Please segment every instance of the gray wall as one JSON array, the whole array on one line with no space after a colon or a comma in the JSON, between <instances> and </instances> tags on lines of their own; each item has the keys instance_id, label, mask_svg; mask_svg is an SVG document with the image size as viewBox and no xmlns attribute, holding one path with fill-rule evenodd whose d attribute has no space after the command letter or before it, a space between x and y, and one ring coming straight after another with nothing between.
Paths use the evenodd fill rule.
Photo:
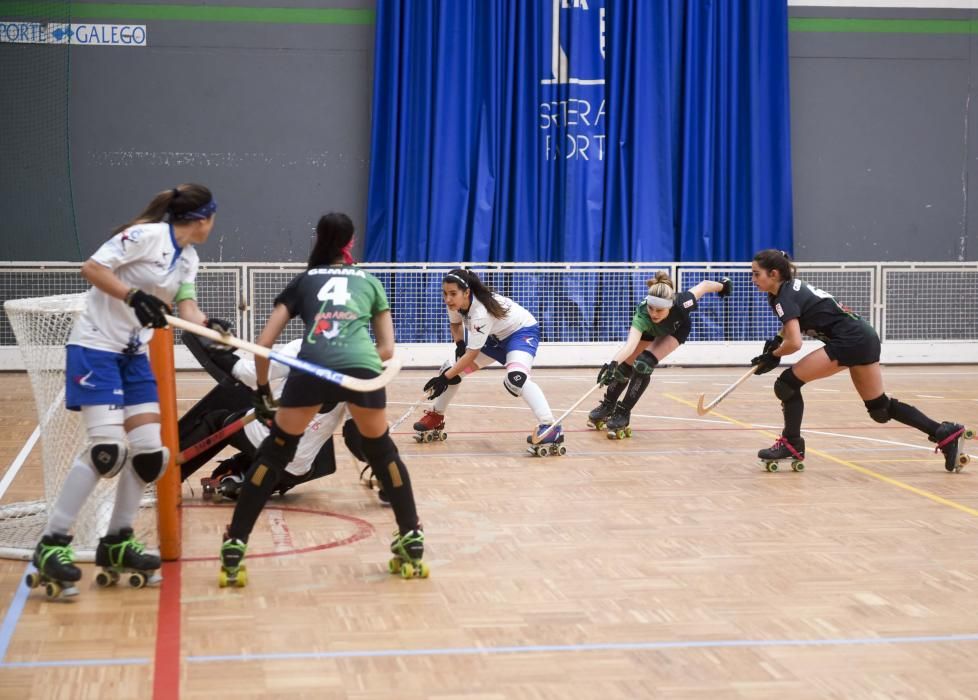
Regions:
<instances>
[{"instance_id":1,"label":"gray wall","mask_svg":"<svg viewBox=\"0 0 978 700\"><path fill-rule=\"evenodd\" d=\"M199 181L213 188L221 205L215 233L200 253L206 261L303 260L317 215L331 209L348 211L362 231L366 206L374 26L166 21L148 21L149 48L61 47L0 44L0 94L26 96L5 102L0 112L0 260L79 260L97 247L113 227L131 218L153 193L182 181ZM971 34L804 32L790 32L795 252L802 260L978 260L978 217L970 217L968 194L977 175L978 119L970 118L978 55L978 37ZM978 11L840 9L793 7L791 17L978 19ZM267 6L262 0L223 0L210 5ZM373 0L341 0L335 6L372 9ZM290 0L291 7L317 7L321 2Z\"/></svg>"}]
</instances>

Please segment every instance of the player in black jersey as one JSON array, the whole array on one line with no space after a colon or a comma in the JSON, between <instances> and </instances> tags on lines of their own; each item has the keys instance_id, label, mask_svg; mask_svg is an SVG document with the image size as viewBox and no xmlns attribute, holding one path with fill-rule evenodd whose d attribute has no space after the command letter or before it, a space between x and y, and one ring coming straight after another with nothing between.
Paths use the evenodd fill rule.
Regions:
<instances>
[{"instance_id":1,"label":"player in black jersey","mask_svg":"<svg viewBox=\"0 0 978 700\"><path fill-rule=\"evenodd\" d=\"M624 346L618 350L611 362L605 364L599 372L598 382L608 387L598 406L589 413L588 425L600 430L607 429L609 438L630 436L630 412L650 384L651 376L657 364L687 340L691 330L690 313L696 309L698 300L708 293L715 293L722 298L729 295L733 288L731 280L723 277L720 281L705 280L686 291L676 293L668 271L659 271L653 279L647 281L648 294L636 308L632 318L628 337ZM624 399L618 400L624 391Z\"/></svg>"},{"instance_id":2,"label":"player in black jersey","mask_svg":"<svg viewBox=\"0 0 978 700\"><path fill-rule=\"evenodd\" d=\"M385 388L369 392L353 391L300 371L290 372L278 403L269 389L269 360L255 356L257 387L255 407L259 420L273 419L269 435L262 443L243 483L221 550L220 585L244 585L247 580L242 565L248 538L265 503L278 485L286 466L294 458L301 436L314 415L345 401L361 437L360 446L390 502L398 525L391 547L390 571L405 576L427 576L427 565L422 562L424 536L416 509L410 477L387 428ZM276 299L273 311L256 342L270 349L292 317L301 316L305 328L298 358L360 379L380 376L383 362L394 354L394 333L387 295L377 278L354 266L347 254L355 233L352 221L345 214L333 213L321 217L316 228L316 240L305 271L293 279ZM367 325L372 328L376 341L371 340Z\"/></svg>"},{"instance_id":3,"label":"player in black jersey","mask_svg":"<svg viewBox=\"0 0 978 700\"><path fill-rule=\"evenodd\" d=\"M782 404L784 423L782 435L771 448L759 450L761 460L803 459L805 446L801 433L804 404L800 389L804 384L848 369L853 383L873 420L883 424L892 419L922 431L944 453L946 470L959 471L959 443L966 431L962 425L952 422L939 423L929 418L916 408L885 394L879 361L881 348L879 338L872 326L836 301L831 295L796 278L796 269L785 251L769 249L757 252L752 261L752 279L757 289L768 294L769 303L782 325L782 335L765 343L762 354L752 359L759 375L768 372L779 366L782 357L798 351L802 346L802 335L820 339L825 345L802 358L798 363L782 372L774 384L774 392Z\"/></svg>"}]
</instances>

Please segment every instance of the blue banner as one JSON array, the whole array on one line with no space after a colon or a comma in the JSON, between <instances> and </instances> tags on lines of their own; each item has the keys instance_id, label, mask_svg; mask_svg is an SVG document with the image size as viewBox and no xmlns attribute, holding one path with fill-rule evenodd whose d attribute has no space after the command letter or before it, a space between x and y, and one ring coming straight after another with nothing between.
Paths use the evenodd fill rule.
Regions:
<instances>
[{"instance_id":1,"label":"blue banner","mask_svg":"<svg viewBox=\"0 0 978 700\"><path fill-rule=\"evenodd\" d=\"M498 0L378 0L371 158L366 241L367 261L716 261L749 259L757 249L769 247L790 250L792 237L786 3L782 0Z\"/></svg>"}]
</instances>

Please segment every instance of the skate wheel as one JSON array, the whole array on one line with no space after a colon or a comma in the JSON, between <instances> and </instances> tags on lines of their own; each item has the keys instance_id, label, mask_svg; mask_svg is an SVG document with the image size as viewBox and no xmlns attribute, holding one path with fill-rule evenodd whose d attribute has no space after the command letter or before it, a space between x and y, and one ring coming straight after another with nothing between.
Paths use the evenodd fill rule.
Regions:
<instances>
[{"instance_id":1,"label":"skate wheel","mask_svg":"<svg viewBox=\"0 0 978 700\"><path fill-rule=\"evenodd\" d=\"M239 570L235 578L235 586L239 588L243 588L247 585L248 579L247 570L243 567L239 569Z\"/></svg>"},{"instance_id":2,"label":"skate wheel","mask_svg":"<svg viewBox=\"0 0 978 700\"><path fill-rule=\"evenodd\" d=\"M402 561L399 557L394 557L388 561L388 567L390 574L396 574L400 572Z\"/></svg>"},{"instance_id":3,"label":"skate wheel","mask_svg":"<svg viewBox=\"0 0 978 700\"><path fill-rule=\"evenodd\" d=\"M439 440L442 441L446 441L448 436L446 432L443 431L439 433Z\"/></svg>"},{"instance_id":4,"label":"skate wheel","mask_svg":"<svg viewBox=\"0 0 978 700\"><path fill-rule=\"evenodd\" d=\"M566 454L567 450L565 446L561 445L557 448L557 453L559 456L563 456Z\"/></svg>"},{"instance_id":5,"label":"skate wheel","mask_svg":"<svg viewBox=\"0 0 978 700\"><path fill-rule=\"evenodd\" d=\"M421 578L428 578L430 573L428 565L422 562L418 562L418 567L416 571L416 575Z\"/></svg>"},{"instance_id":6,"label":"skate wheel","mask_svg":"<svg viewBox=\"0 0 978 700\"><path fill-rule=\"evenodd\" d=\"M765 463L765 469L769 472L776 472L778 471L778 467L777 463L771 462L767 462L769 463Z\"/></svg>"},{"instance_id":7,"label":"skate wheel","mask_svg":"<svg viewBox=\"0 0 978 700\"><path fill-rule=\"evenodd\" d=\"M791 465L793 471L798 472L803 472L805 468L804 463L795 461Z\"/></svg>"},{"instance_id":8,"label":"skate wheel","mask_svg":"<svg viewBox=\"0 0 978 700\"><path fill-rule=\"evenodd\" d=\"M424 437L424 442L427 443L431 443L433 439L433 435L430 433L426 433Z\"/></svg>"},{"instance_id":9,"label":"skate wheel","mask_svg":"<svg viewBox=\"0 0 978 700\"><path fill-rule=\"evenodd\" d=\"M133 588L141 588L145 586L147 580L146 575L141 572L134 572L129 575L128 582L129 586Z\"/></svg>"},{"instance_id":10,"label":"skate wheel","mask_svg":"<svg viewBox=\"0 0 978 700\"><path fill-rule=\"evenodd\" d=\"M32 589L38 587L41 583L41 579L39 573L33 572L26 575L25 582L28 587Z\"/></svg>"},{"instance_id":11,"label":"skate wheel","mask_svg":"<svg viewBox=\"0 0 978 700\"><path fill-rule=\"evenodd\" d=\"M228 579L227 572L223 569L221 569L218 574L218 585L222 588L227 587L228 583Z\"/></svg>"},{"instance_id":12,"label":"skate wheel","mask_svg":"<svg viewBox=\"0 0 978 700\"><path fill-rule=\"evenodd\" d=\"M404 579L409 579L413 577L415 573L415 570L413 566L410 562L404 562L400 568L400 576Z\"/></svg>"},{"instance_id":13,"label":"skate wheel","mask_svg":"<svg viewBox=\"0 0 978 700\"><path fill-rule=\"evenodd\" d=\"M100 571L96 576L95 581L97 586L104 588L111 586L114 582L109 574L105 571Z\"/></svg>"},{"instance_id":14,"label":"skate wheel","mask_svg":"<svg viewBox=\"0 0 978 700\"><path fill-rule=\"evenodd\" d=\"M417 435L414 435L414 440L418 443L422 443L423 441L423 436L419 434L415 434Z\"/></svg>"},{"instance_id":15,"label":"skate wheel","mask_svg":"<svg viewBox=\"0 0 978 700\"><path fill-rule=\"evenodd\" d=\"M535 450L535 455L542 458L547 456L548 452L548 448L541 446L537 446Z\"/></svg>"},{"instance_id":16,"label":"skate wheel","mask_svg":"<svg viewBox=\"0 0 978 700\"><path fill-rule=\"evenodd\" d=\"M618 430L616 433L616 437L618 440L622 440L626 438L626 431L624 430ZM627 434L630 435L630 433Z\"/></svg>"},{"instance_id":17,"label":"skate wheel","mask_svg":"<svg viewBox=\"0 0 978 700\"><path fill-rule=\"evenodd\" d=\"M626 437L632 437L632 429L629 427L625 429L625 433Z\"/></svg>"},{"instance_id":18,"label":"skate wheel","mask_svg":"<svg viewBox=\"0 0 978 700\"><path fill-rule=\"evenodd\" d=\"M48 581L45 586L45 592L47 597L51 599L55 599L61 594L62 588L60 584L53 581Z\"/></svg>"},{"instance_id":19,"label":"skate wheel","mask_svg":"<svg viewBox=\"0 0 978 700\"><path fill-rule=\"evenodd\" d=\"M964 433L963 434L964 439L974 439L976 436L976 431L973 429L966 429Z\"/></svg>"}]
</instances>

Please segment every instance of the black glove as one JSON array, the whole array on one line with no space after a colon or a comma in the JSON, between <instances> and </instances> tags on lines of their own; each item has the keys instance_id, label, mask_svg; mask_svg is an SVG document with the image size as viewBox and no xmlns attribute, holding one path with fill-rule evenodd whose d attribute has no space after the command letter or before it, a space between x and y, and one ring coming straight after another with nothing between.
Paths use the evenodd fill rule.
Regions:
<instances>
[{"instance_id":1,"label":"black glove","mask_svg":"<svg viewBox=\"0 0 978 700\"><path fill-rule=\"evenodd\" d=\"M757 375L761 375L771 371L777 367L781 363L781 358L774 356L770 351L766 351L758 356L754 357L751 361L751 365L757 367L755 374Z\"/></svg>"},{"instance_id":2,"label":"black glove","mask_svg":"<svg viewBox=\"0 0 978 700\"><path fill-rule=\"evenodd\" d=\"M455 354L456 359L460 359L464 355L467 350L466 344L464 340L460 340L455 343L456 347Z\"/></svg>"},{"instance_id":3,"label":"black glove","mask_svg":"<svg viewBox=\"0 0 978 700\"><path fill-rule=\"evenodd\" d=\"M129 306L133 308L137 318L143 327L164 328L168 325L164 315L171 313L171 308L162 300L134 287L127 294L125 301Z\"/></svg>"},{"instance_id":4,"label":"black glove","mask_svg":"<svg viewBox=\"0 0 978 700\"><path fill-rule=\"evenodd\" d=\"M782 345L783 341L783 336L778 335L766 341L763 347L763 353L771 353Z\"/></svg>"},{"instance_id":5,"label":"black glove","mask_svg":"<svg viewBox=\"0 0 978 700\"><path fill-rule=\"evenodd\" d=\"M723 277L718 281L722 284L722 288L717 294L718 297L723 298L727 297L732 294L733 290L733 283L731 279L727 277Z\"/></svg>"},{"instance_id":6,"label":"black glove","mask_svg":"<svg viewBox=\"0 0 978 700\"><path fill-rule=\"evenodd\" d=\"M275 413L278 407L278 402L274 399L269 384L258 384L257 389L253 397L253 404L256 416L259 421L267 424L271 422L274 418Z\"/></svg>"},{"instance_id":7,"label":"black glove","mask_svg":"<svg viewBox=\"0 0 978 700\"><path fill-rule=\"evenodd\" d=\"M205 322L205 326L222 334L229 334L233 332L233 324L230 322L219 318L209 317Z\"/></svg>"},{"instance_id":8,"label":"black glove","mask_svg":"<svg viewBox=\"0 0 978 700\"><path fill-rule=\"evenodd\" d=\"M607 386L615 382L623 382L627 378L616 361L612 361L602 366L597 377L597 383Z\"/></svg>"},{"instance_id":9,"label":"black glove","mask_svg":"<svg viewBox=\"0 0 978 700\"><path fill-rule=\"evenodd\" d=\"M428 397L430 400L436 398L445 392L450 385L455 385L461 382L461 377L457 376L453 378L447 378L443 372L431 379L424 385L423 390L429 392Z\"/></svg>"}]
</instances>

